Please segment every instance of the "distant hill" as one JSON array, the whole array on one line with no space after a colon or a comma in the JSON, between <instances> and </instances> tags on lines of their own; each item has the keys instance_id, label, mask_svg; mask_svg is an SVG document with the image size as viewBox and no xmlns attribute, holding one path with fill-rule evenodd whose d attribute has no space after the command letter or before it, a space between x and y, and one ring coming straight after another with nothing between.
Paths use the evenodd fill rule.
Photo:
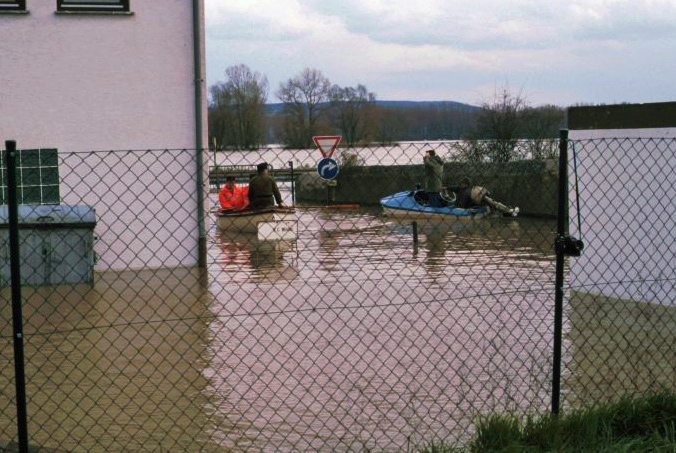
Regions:
<instances>
[{"instance_id":1,"label":"distant hill","mask_svg":"<svg viewBox=\"0 0 676 453\"><path fill-rule=\"evenodd\" d=\"M386 108L413 109L427 109L431 108L439 110L456 110L460 111L471 112L480 110L480 107L453 101L391 101L377 100L375 105ZM266 105L266 111L268 114L275 115L279 114L283 111L284 103L270 103Z\"/></svg>"},{"instance_id":2,"label":"distant hill","mask_svg":"<svg viewBox=\"0 0 676 453\"><path fill-rule=\"evenodd\" d=\"M376 101L376 105L384 107L403 108L435 108L441 110L451 110L474 111L480 110L480 107L454 101Z\"/></svg>"}]
</instances>

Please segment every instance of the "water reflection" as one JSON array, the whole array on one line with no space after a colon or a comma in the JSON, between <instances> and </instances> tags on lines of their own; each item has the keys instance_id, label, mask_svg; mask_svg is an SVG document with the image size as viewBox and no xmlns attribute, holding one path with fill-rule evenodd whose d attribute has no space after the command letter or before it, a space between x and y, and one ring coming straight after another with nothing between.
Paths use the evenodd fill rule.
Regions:
<instances>
[{"instance_id":1,"label":"water reflection","mask_svg":"<svg viewBox=\"0 0 676 453\"><path fill-rule=\"evenodd\" d=\"M185 451L192 450L217 451L212 442L206 435L211 404L205 389L207 382L202 371L206 365L211 296L205 289L203 272L187 269L97 273L94 286L81 285L32 288L23 288L27 388L30 442L35 445L65 451ZM14 417L2 410L13 411L13 368L3 365L0 369L0 436L14 437ZM4 306L1 311L0 335L6 339L9 314ZM11 357L11 343L0 343L0 357Z\"/></svg>"},{"instance_id":2,"label":"water reflection","mask_svg":"<svg viewBox=\"0 0 676 453\"><path fill-rule=\"evenodd\" d=\"M412 221L387 219L386 234L396 235L404 245L411 244L412 253L423 265L426 275L433 281L444 275L458 283L458 275L461 280L474 279L484 271L504 271L510 266L521 267L526 263L535 265L539 262L548 263L553 259L553 250L550 240L554 233L552 223L531 220L496 217L491 217L469 222L448 222L438 221L416 222L419 241L417 246L414 242L414 229Z\"/></svg>"},{"instance_id":3,"label":"water reflection","mask_svg":"<svg viewBox=\"0 0 676 453\"><path fill-rule=\"evenodd\" d=\"M426 252L424 263L428 276L434 280L438 277L444 276L446 269L446 253L448 249L449 241L453 240L450 233L452 228L442 225L435 227L430 227L426 233L423 241Z\"/></svg>"},{"instance_id":4,"label":"water reflection","mask_svg":"<svg viewBox=\"0 0 676 453\"><path fill-rule=\"evenodd\" d=\"M254 234L246 234L217 230L214 241L220 253L212 257L218 265L217 279L225 283L241 281L261 282L290 281L297 277L298 273L295 241L262 241Z\"/></svg>"}]
</instances>

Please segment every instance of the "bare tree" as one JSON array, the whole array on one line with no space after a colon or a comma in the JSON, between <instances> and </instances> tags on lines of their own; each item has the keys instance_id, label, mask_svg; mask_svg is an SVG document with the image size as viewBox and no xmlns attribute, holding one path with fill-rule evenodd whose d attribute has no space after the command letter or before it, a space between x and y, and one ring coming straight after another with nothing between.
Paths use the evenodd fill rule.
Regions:
<instances>
[{"instance_id":1,"label":"bare tree","mask_svg":"<svg viewBox=\"0 0 676 453\"><path fill-rule=\"evenodd\" d=\"M253 71L244 64L228 67L225 72L228 80L211 86L211 101L209 111L210 140L214 143L216 148L227 148L250 149L257 148L263 141L265 130L265 104L267 99L268 81L265 76Z\"/></svg>"},{"instance_id":2,"label":"bare tree","mask_svg":"<svg viewBox=\"0 0 676 453\"><path fill-rule=\"evenodd\" d=\"M376 124L375 141L381 144L391 144L406 138L405 133L407 125L405 116L402 109L383 107L377 106L375 109L375 120Z\"/></svg>"},{"instance_id":3,"label":"bare tree","mask_svg":"<svg viewBox=\"0 0 676 453\"><path fill-rule=\"evenodd\" d=\"M317 134L319 122L323 113L328 106L329 94L331 86L330 81L319 70L306 68L298 75L281 84L276 95L285 105L284 140L287 146L294 148L304 148L312 146L312 136Z\"/></svg>"},{"instance_id":4,"label":"bare tree","mask_svg":"<svg viewBox=\"0 0 676 453\"><path fill-rule=\"evenodd\" d=\"M495 93L493 100L482 104L482 109L477 117L476 135L480 138L490 140L489 156L493 161L504 162L512 160L518 140L522 123L522 117L527 105L526 101L522 94L512 95L508 87L503 87Z\"/></svg>"},{"instance_id":5,"label":"bare tree","mask_svg":"<svg viewBox=\"0 0 676 453\"><path fill-rule=\"evenodd\" d=\"M486 158L498 162L506 162L519 157L530 157L536 159L548 158L556 154L556 144L554 140L558 135L558 130L565 122L565 109L550 105L539 107L531 107L521 92L515 95L510 92L509 87L505 86L496 91L493 100L482 104L481 109L477 117L476 127L468 134L468 138L483 141L471 141L466 144L464 155L471 160L482 160ZM517 147L522 149L518 152Z\"/></svg>"},{"instance_id":6,"label":"bare tree","mask_svg":"<svg viewBox=\"0 0 676 453\"><path fill-rule=\"evenodd\" d=\"M364 85L359 84L355 87L342 87L335 85L331 88L329 96L330 97L332 122L341 132L344 142L349 148L364 140L370 131L375 103L376 97L374 93L368 91Z\"/></svg>"},{"instance_id":7,"label":"bare tree","mask_svg":"<svg viewBox=\"0 0 676 453\"><path fill-rule=\"evenodd\" d=\"M522 137L527 139L528 151L532 159L543 159L556 157L558 152L558 145L557 140L560 128L565 127L566 119L566 112L564 108L552 105L545 105L539 107L531 108L527 108L524 113L523 118Z\"/></svg>"}]
</instances>

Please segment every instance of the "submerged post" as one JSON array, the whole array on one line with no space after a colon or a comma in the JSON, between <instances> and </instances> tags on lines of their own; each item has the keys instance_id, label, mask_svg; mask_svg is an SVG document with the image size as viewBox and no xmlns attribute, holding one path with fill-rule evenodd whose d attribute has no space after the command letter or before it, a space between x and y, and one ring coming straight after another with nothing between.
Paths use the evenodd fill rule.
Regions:
<instances>
[{"instance_id":1,"label":"submerged post","mask_svg":"<svg viewBox=\"0 0 676 453\"><path fill-rule=\"evenodd\" d=\"M413 241L414 245L417 245L418 243L418 225L416 221L414 221L412 222L413 234Z\"/></svg>"},{"instance_id":2,"label":"submerged post","mask_svg":"<svg viewBox=\"0 0 676 453\"><path fill-rule=\"evenodd\" d=\"M294 168L293 161L289 161L288 163L290 168L291 178L291 187L292 205L296 206L295 205L295 187Z\"/></svg>"},{"instance_id":3,"label":"submerged post","mask_svg":"<svg viewBox=\"0 0 676 453\"><path fill-rule=\"evenodd\" d=\"M562 129L560 133L559 154L559 174L557 228L557 236L555 241L556 263L554 319L552 393L551 410L553 415L558 415L560 407L560 386L561 372L562 338L563 298L565 248L562 245L565 241L568 208L567 204L568 200L567 158L568 140L568 130Z\"/></svg>"},{"instance_id":4,"label":"submerged post","mask_svg":"<svg viewBox=\"0 0 676 453\"><path fill-rule=\"evenodd\" d=\"M18 219L17 185L16 170L16 141L5 141L5 160L7 171L7 190L9 226L9 240L11 287L15 375L18 439L20 453L28 452L27 417L25 381L24 352L21 297L20 254Z\"/></svg>"}]
</instances>

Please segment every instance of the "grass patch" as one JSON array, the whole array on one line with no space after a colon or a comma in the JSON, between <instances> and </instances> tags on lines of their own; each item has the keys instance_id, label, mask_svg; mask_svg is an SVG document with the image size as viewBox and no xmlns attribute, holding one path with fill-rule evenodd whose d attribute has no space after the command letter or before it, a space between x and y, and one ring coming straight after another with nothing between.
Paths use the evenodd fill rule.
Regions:
<instances>
[{"instance_id":1,"label":"grass patch","mask_svg":"<svg viewBox=\"0 0 676 453\"><path fill-rule=\"evenodd\" d=\"M562 415L558 418L550 415L522 420L514 416L506 415L492 415L478 421L477 431L470 444L465 447L456 447L440 443L432 443L419 451L423 453L534 452L671 452L676 452L676 393L667 391L639 398L625 398L615 403L603 405Z\"/></svg>"}]
</instances>

